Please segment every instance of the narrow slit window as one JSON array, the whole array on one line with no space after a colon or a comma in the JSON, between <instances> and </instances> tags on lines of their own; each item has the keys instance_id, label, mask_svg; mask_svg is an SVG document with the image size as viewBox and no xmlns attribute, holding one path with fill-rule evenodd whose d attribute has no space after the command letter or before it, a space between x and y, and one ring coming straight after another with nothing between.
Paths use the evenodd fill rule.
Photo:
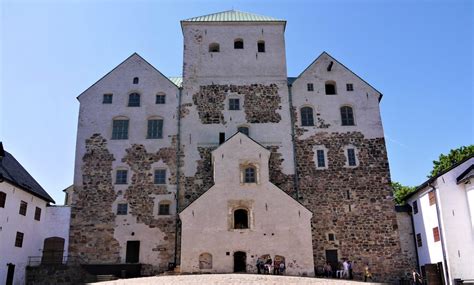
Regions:
<instances>
[{"instance_id":1,"label":"narrow slit window","mask_svg":"<svg viewBox=\"0 0 474 285\"><path fill-rule=\"evenodd\" d=\"M348 150L347 148L348 164L350 166L356 166L356 161L355 150L351 148L349 148Z\"/></svg>"},{"instance_id":2,"label":"narrow slit window","mask_svg":"<svg viewBox=\"0 0 474 285\"><path fill-rule=\"evenodd\" d=\"M324 167L326 166L324 150L317 150L317 163L318 167Z\"/></svg>"}]
</instances>

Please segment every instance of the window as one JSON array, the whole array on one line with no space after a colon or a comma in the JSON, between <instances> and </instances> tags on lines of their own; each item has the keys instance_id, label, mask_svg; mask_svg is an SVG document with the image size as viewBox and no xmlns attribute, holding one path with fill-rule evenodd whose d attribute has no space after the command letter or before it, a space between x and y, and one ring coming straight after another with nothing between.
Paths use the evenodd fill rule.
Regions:
<instances>
[{"instance_id":1,"label":"window","mask_svg":"<svg viewBox=\"0 0 474 285\"><path fill-rule=\"evenodd\" d=\"M418 233L417 235L416 233L416 238L417 246L420 247L422 246L422 238L420 233Z\"/></svg>"},{"instance_id":2,"label":"window","mask_svg":"<svg viewBox=\"0 0 474 285\"><path fill-rule=\"evenodd\" d=\"M41 217L41 210L42 212L41 208L37 207L36 206L34 217L35 220L40 221Z\"/></svg>"},{"instance_id":3,"label":"window","mask_svg":"<svg viewBox=\"0 0 474 285\"><path fill-rule=\"evenodd\" d=\"M147 139L162 139L163 137L163 120L159 119L149 119L148 122Z\"/></svg>"},{"instance_id":4,"label":"window","mask_svg":"<svg viewBox=\"0 0 474 285\"><path fill-rule=\"evenodd\" d=\"M139 78L138 77L134 77L133 80L133 84L138 84L139 82Z\"/></svg>"},{"instance_id":5,"label":"window","mask_svg":"<svg viewBox=\"0 0 474 285\"><path fill-rule=\"evenodd\" d=\"M430 206L436 204L436 199L435 192L433 191L431 191L428 193L429 197L429 204Z\"/></svg>"},{"instance_id":6,"label":"window","mask_svg":"<svg viewBox=\"0 0 474 285\"><path fill-rule=\"evenodd\" d=\"M25 234L21 232L17 232L16 234L15 243L15 247L19 247L21 248L23 243L24 235Z\"/></svg>"},{"instance_id":7,"label":"window","mask_svg":"<svg viewBox=\"0 0 474 285\"><path fill-rule=\"evenodd\" d=\"M257 45L258 51L258 52L262 53L265 52L265 42L263 41L258 41Z\"/></svg>"},{"instance_id":8,"label":"window","mask_svg":"<svg viewBox=\"0 0 474 285\"><path fill-rule=\"evenodd\" d=\"M128 106L131 107L140 107L140 94L138 93L131 93L130 95L129 93L129 97Z\"/></svg>"},{"instance_id":9,"label":"window","mask_svg":"<svg viewBox=\"0 0 474 285\"><path fill-rule=\"evenodd\" d=\"M209 46L209 52L218 52L220 51L220 47L218 43L211 43Z\"/></svg>"},{"instance_id":10,"label":"window","mask_svg":"<svg viewBox=\"0 0 474 285\"><path fill-rule=\"evenodd\" d=\"M256 183L256 169L253 167L246 167L244 171L244 183Z\"/></svg>"},{"instance_id":11,"label":"window","mask_svg":"<svg viewBox=\"0 0 474 285\"><path fill-rule=\"evenodd\" d=\"M117 215L127 215L128 213L128 204L126 203L121 203L117 205Z\"/></svg>"},{"instance_id":12,"label":"window","mask_svg":"<svg viewBox=\"0 0 474 285\"><path fill-rule=\"evenodd\" d=\"M237 98L230 98L229 101L229 110L240 110L240 100Z\"/></svg>"},{"instance_id":13,"label":"window","mask_svg":"<svg viewBox=\"0 0 474 285\"><path fill-rule=\"evenodd\" d=\"M116 180L115 184L127 184L127 182L128 170L117 170L116 173Z\"/></svg>"},{"instance_id":14,"label":"window","mask_svg":"<svg viewBox=\"0 0 474 285\"><path fill-rule=\"evenodd\" d=\"M127 119L115 119L117 120L113 120L113 126L112 135L112 139L118 140L121 139L128 139L128 134L129 120Z\"/></svg>"},{"instance_id":15,"label":"window","mask_svg":"<svg viewBox=\"0 0 474 285\"><path fill-rule=\"evenodd\" d=\"M353 111L351 107L347 106L344 106L340 108L341 118L342 126L353 126L354 124L354 120Z\"/></svg>"},{"instance_id":16,"label":"window","mask_svg":"<svg viewBox=\"0 0 474 285\"><path fill-rule=\"evenodd\" d=\"M170 206L169 202L162 202L159 204L159 208L158 215L170 215Z\"/></svg>"},{"instance_id":17,"label":"window","mask_svg":"<svg viewBox=\"0 0 474 285\"><path fill-rule=\"evenodd\" d=\"M335 95L336 93L336 83L333 81L327 81L325 84L325 89L326 95Z\"/></svg>"},{"instance_id":18,"label":"window","mask_svg":"<svg viewBox=\"0 0 474 285\"><path fill-rule=\"evenodd\" d=\"M349 148L347 149L347 153L348 165L351 166L355 166L357 165L356 160L355 149L351 148Z\"/></svg>"},{"instance_id":19,"label":"window","mask_svg":"<svg viewBox=\"0 0 474 285\"><path fill-rule=\"evenodd\" d=\"M331 241L335 241L336 239L335 238L335 234L331 233L329 233L328 236L328 240Z\"/></svg>"},{"instance_id":20,"label":"window","mask_svg":"<svg viewBox=\"0 0 474 285\"><path fill-rule=\"evenodd\" d=\"M224 143L225 141L225 134L224 132L220 132L219 135L219 145Z\"/></svg>"},{"instance_id":21,"label":"window","mask_svg":"<svg viewBox=\"0 0 474 285\"><path fill-rule=\"evenodd\" d=\"M313 111L311 107L304 107L302 108L301 109L301 116L302 126L314 126Z\"/></svg>"},{"instance_id":22,"label":"window","mask_svg":"<svg viewBox=\"0 0 474 285\"><path fill-rule=\"evenodd\" d=\"M432 229L433 232L434 242L436 242L440 241L440 236L439 229L440 228L436 227Z\"/></svg>"},{"instance_id":23,"label":"window","mask_svg":"<svg viewBox=\"0 0 474 285\"><path fill-rule=\"evenodd\" d=\"M234 49L243 49L244 47L244 43L242 39L236 39L234 42Z\"/></svg>"},{"instance_id":24,"label":"window","mask_svg":"<svg viewBox=\"0 0 474 285\"><path fill-rule=\"evenodd\" d=\"M413 205L413 213L416 214L418 213L418 208L417 201L414 201L412 205Z\"/></svg>"},{"instance_id":25,"label":"window","mask_svg":"<svg viewBox=\"0 0 474 285\"><path fill-rule=\"evenodd\" d=\"M113 94L103 94L103 104L112 104Z\"/></svg>"},{"instance_id":26,"label":"window","mask_svg":"<svg viewBox=\"0 0 474 285\"><path fill-rule=\"evenodd\" d=\"M25 216L26 216L27 210L27 202L23 201L20 202L19 214Z\"/></svg>"},{"instance_id":27,"label":"window","mask_svg":"<svg viewBox=\"0 0 474 285\"><path fill-rule=\"evenodd\" d=\"M2 192L0 192L0 208L5 208L6 200L6 193Z\"/></svg>"},{"instance_id":28,"label":"window","mask_svg":"<svg viewBox=\"0 0 474 285\"><path fill-rule=\"evenodd\" d=\"M318 149L317 152L317 166L320 167L324 167L326 166L325 159L325 155L324 150Z\"/></svg>"},{"instance_id":29,"label":"window","mask_svg":"<svg viewBox=\"0 0 474 285\"><path fill-rule=\"evenodd\" d=\"M249 136L249 128L245 126L240 126L242 127L238 127L238 132L240 132L248 136Z\"/></svg>"},{"instance_id":30,"label":"window","mask_svg":"<svg viewBox=\"0 0 474 285\"><path fill-rule=\"evenodd\" d=\"M156 95L156 99L155 103L158 104L165 104L166 99L166 95L164 94L158 94Z\"/></svg>"},{"instance_id":31,"label":"window","mask_svg":"<svg viewBox=\"0 0 474 285\"><path fill-rule=\"evenodd\" d=\"M314 87L313 83L308 83L307 86L307 91L314 91Z\"/></svg>"},{"instance_id":32,"label":"window","mask_svg":"<svg viewBox=\"0 0 474 285\"><path fill-rule=\"evenodd\" d=\"M353 84L349 83L347 84L346 85L346 90L349 91L353 91L354 89L353 88Z\"/></svg>"},{"instance_id":33,"label":"window","mask_svg":"<svg viewBox=\"0 0 474 285\"><path fill-rule=\"evenodd\" d=\"M166 169L158 169L154 171L154 184L166 184Z\"/></svg>"},{"instance_id":34,"label":"window","mask_svg":"<svg viewBox=\"0 0 474 285\"><path fill-rule=\"evenodd\" d=\"M244 209L238 209L234 211L234 229L248 229L248 211Z\"/></svg>"}]
</instances>

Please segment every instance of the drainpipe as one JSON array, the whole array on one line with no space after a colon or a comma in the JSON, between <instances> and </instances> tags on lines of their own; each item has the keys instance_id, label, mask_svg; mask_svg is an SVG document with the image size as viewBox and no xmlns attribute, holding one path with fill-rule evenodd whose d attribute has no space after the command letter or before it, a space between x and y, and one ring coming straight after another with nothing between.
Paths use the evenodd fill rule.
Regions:
<instances>
[{"instance_id":1,"label":"drainpipe","mask_svg":"<svg viewBox=\"0 0 474 285\"><path fill-rule=\"evenodd\" d=\"M416 262L416 267L418 270L418 272L422 272L421 271L419 260L418 247L417 245L416 234L414 223L414 215L412 209L413 208L409 205L407 205L411 208L409 208L411 221L411 226L413 234L414 246L415 246Z\"/></svg>"},{"instance_id":2,"label":"drainpipe","mask_svg":"<svg viewBox=\"0 0 474 285\"><path fill-rule=\"evenodd\" d=\"M176 211L175 234L175 242L174 261L174 265L177 266L178 258L178 242L179 240L178 235L180 226L179 211L179 194L180 186L179 182L180 174L180 158L181 144L180 140L181 134L181 100L183 87L179 87L178 92L178 104L177 117L178 115L177 122L177 139L176 162Z\"/></svg>"},{"instance_id":3,"label":"drainpipe","mask_svg":"<svg viewBox=\"0 0 474 285\"><path fill-rule=\"evenodd\" d=\"M288 84L289 104L290 113L291 133L293 152L294 172L295 173L294 178L294 185L296 197L296 199L299 203L299 185L298 176L297 161L296 154L295 129L294 125L295 121L293 110L292 95L292 84Z\"/></svg>"},{"instance_id":4,"label":"drainpipe","mask_svg":"<svg viewBox=\"0 0 474 285\"><path fill-rule=\"evenodd\" d=\"M440 211L439 204L441 200L439 198L438 192L434 186L430 183L429 182L428 186L431 187L433 192L434 192L436 199L436 204L435 202L436 207L436 211L437 215L439 232L441 245L442 246L443 262L446 279L445 280L448 284L452 284L449 274L449 269L447 261L447 256L443 231L442 224L442 217Z\"/></svg>"}]
</instances>

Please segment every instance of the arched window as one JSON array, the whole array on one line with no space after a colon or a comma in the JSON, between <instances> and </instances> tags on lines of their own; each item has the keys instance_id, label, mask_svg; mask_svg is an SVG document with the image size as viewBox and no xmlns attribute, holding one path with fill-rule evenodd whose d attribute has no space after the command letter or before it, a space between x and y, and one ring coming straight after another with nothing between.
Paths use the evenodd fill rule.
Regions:
<instances>
[{"instance_id":1,"label":"arched window","mask_svg":"<svg viewBox=\"0 0 474 285\"><path fill-rule=\"evenodd\" d=\"M340 108L341 117L341 121L343 126L350 126L354 125L354 121L353 110L351 107L347 106L344 106Z\"/></svg>"},{"instance_id":2,"label":"arched window","mask_svg":"<svg viewBox=\"0 0 474 285\"><path fill-rule=\"evenodd\" d=\"M263 52L261 53L265 52L265 43L262 39L260 42L259 40L257 44L258 52Z\"/></svg>"},{"instance_id":3,"label":"arched window","mask_svg":"<svg viewBox=\"0 0 474 285\"><path fill-rule=\"evenodd\" d=\"M133 79L133 84L138 84L139 83L139 79L140 78L136 77L134 78Z\"/></svg>"},{"instance_id":4,"label":"arched window","mask_svg":"<svg viewBox=\"0 0 474 285\"><path fill-rule=\"evenodd\" d=\"M249 166L244 169L244 183L256 183L256 168L252 166Z\"/></svg>"},{"instance_id":5,"label":"arched window","mask_svg":"<svg viewBox=\"0 0 474 285\"><path fill-rule=\"evenodd\" d=\"M235 39L234 42L234 49L242 49L244 48L244 44L243 39L238 38L240 39Z\"/></svg>"},{"instance_id":6,"label":"arched window","mask_svg":"<svg viewBox=\"0 0 474 285\"><path fill-rule=\"evenodd\" d=\"M336 91L336 83L333 81L327 81L325 84L325 89L326 95L333 95L337 94Z\"/></svg>"},{"instance_id":7,"label":"arched window","mask_svg":"<svg viewBox=\"0 0 474 285\"><path fill-rule=\"evenodd\" d=\"M212 255L209 253L203 253L199 255L199 269L212 269Z\"/></svg>"},{"instance_id":8,"label":"arched window","mask_svg":"<svg viewBox=\"0 0 474 285\"><path fill-rule=\"evenodd\" d=\"M240 132L248 136L249 136L249 127L245 126L242 126L238 127L238 132Z\"/></svg>"},{"instance_id":9,"label":"arched window","mask_svg":"<svg viewBox=\"0 0 474 285\"><path fill-rule=\"evenodd\" d=\"M164 200L166 201L162 201L159 203L158 214L159 215L170 215L170 201Z\"/></svg>"},{"instance_id":10,"label":"arched window","mask_svg":"<svg viewBox=\"0 0 474 285\"><path fill-rule=\"evenodd\" d=\"M130 95L129 93L129 97L128 106L131 107L139 107L140 105L140 94L138 93L131 93Z\"/></svg>"},{"instance_id":11,"label":"arched window","mask_svg":"<svg viewBox=\"0 0 474 285\"><path fill-rule=\"evenodd\" d=\"M301 108L301 121L302 126L314 126L314 124L313 111L311 107L305 107Z\"/></svg>"},{"instance_id":12,"label":"arched window","mask_svg":"<svg viewBox=\"0 0 474 285\"><path fill-rule=\"evenodd\" d=\"M220 47L218 43L211 43L209 46L209 52L218 52L220 51Z\"/></svg>"},{"instance_id":13,"label":"arched window","mask_svg":"<svg viewBox=\"0 0 474 285\"><path fill-rule=\"evenodd\" d=\"M234 211L234 229L248 229L248 211L244 209L238 209Z\"/></svg>"}]
</instances>

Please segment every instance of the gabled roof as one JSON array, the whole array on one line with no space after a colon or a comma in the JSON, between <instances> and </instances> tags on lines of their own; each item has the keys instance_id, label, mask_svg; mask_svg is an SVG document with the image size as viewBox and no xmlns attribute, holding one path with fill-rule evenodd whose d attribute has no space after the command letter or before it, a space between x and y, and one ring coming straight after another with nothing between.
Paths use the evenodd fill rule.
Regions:
<instances>
[{"instance_id":1,"label":"gabled roof","mask_svg":"<svg viewBox=\"0 0 474 285\"><path fill-rule=\"evenodd\" d=\"M5 156L0 161L0 174L3 178L3 180L7 181L13 185L42 199L48 202L56 203L43 188L39 184L13 156L5 150Z\"/></svg>"},{"instance_id":2,"label":"gabled roof","mask_svg":"<svg viewBox=\"0 0 474 285\"><path fill-rule=\"evenodd\" d=\"M457 180L457 184L463 183L465 181L473 177L474 177L474 165L473 163L470 167L465 170L462 174L458 176L456 180Z\"/></svg>"},{"instance_id":3,"label":"gabled roof","mask_svg":"<svg viewBox=\"0 0 474 285\"><path fill-rule=\"evenodd\" d=\"M77 100L80 97L90 89L118 68L125 63L130 59L135 56L140 58L142 60L162 76L168 80L174 85L179 88L181 86L176 85L171 79L165 76L157 69L151 64L138 54L138 53L135 52L127 58L110 71L85 90L79 95L77 96Z\"/></svg>"},{"instance_id":4,"label":"gabled roof","mask_svg":"<svg viewBox=\"0 0 474 285\"><path fill-rule=\"evenodd\" d=\"M325 51L323 51L313 62L298 75L298 77L289 77L288 80L288 84L291 85L296 81L316 62L324 55L328 56L329 57L338 64L340 65L350 72L355 76L372 88L378 93L379 93L379 102L380 102L383 96L383 94L363 79L343 64L329 54Z\"/></svg>"},{"instance_id":5,"label":"gabled roof","mask_svg":"<svg viewBox=\"0 0 474 285\"><path fill-rule=\"evenodd\" d=\"M260 15L234 10L225 11L206 15L191 18L180 21L183 22L287 22L284 20L275 18L267 16Z\"/></svg>"}]
</instances>

